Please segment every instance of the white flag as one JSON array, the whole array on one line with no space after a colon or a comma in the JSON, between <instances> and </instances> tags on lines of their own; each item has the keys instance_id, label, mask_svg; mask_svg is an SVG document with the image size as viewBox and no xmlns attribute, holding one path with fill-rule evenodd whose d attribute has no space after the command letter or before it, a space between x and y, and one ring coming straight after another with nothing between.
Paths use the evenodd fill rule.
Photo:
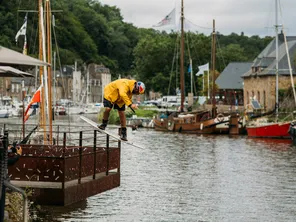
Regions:
<instances>
[{"instance_id":1,"label":"white flag","mask_svg":"<svg viewBox=\"0 0 296 222\"><path fill-rule=\"evenodd\" d=\"M15 37L15 41L17 42L20 35L26 35L27 23L27 13L24 20L24 23L20 29L17 33Z\"/></svg>"},{"instance_id":2,"label":"white flag","mask_svg":"<svg viewBox=\"0 0 296 222\"><path fill-rule=\"evenodd\" d=\"M196 72L196 76L199 76L204 74L204 71L209 71L209 63L199 66L198 67L199 70L197 74Z\"/></svg>"},{"instance_id":3,"label":"white flag","mask_svg":"<svg viewBox=\"0 0 296 222\"><path fill-rule=\"evenodd\" d=\"M155 25L152 26L154 27L159 27L169 25L175 25L175 9L173 9L167 16L158 23Z\"/></svg>"}]
</instances>

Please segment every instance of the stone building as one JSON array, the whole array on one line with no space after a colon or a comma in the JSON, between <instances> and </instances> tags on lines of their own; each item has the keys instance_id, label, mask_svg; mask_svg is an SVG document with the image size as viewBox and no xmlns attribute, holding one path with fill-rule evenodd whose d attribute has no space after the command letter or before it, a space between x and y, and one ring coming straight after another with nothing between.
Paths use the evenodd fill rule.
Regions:
<instances>
[{"instance_id":1,"label":"stone building","mask_svg":"<svg viewBox=\"0 0 296 222\"><path fill-rule=\"evenodd\" d=\"M55 84L53 79L52 87L56 86L55 87L55 90L53 87L52 91L56 101L63 99L66 99L73 100L73 94L72 96L73 88L73 74L75 69L74 66L66 65L62 67L61 70L56 70L55 73ZM54 80L54 74L52 74L53 78Z\"/></svg>"},{"instance_id":2,"label":"stone building","mask_svg":"<svg viewBox=\"0 0 296 222\"><path fill-rule=\"evenodd\" d=\"M35 90L36 90L34 85L35 79L36 78L25 77L27 78L15 77L2 77L4 78L0 78L1 93L1 97L10 97L12 101L18 101L18 102L22 101L22 96L23 98L22 91L22 82L24 79L25 89L26 95L30 95L34 94Z\"/></svg>"},{"instance_id":3,"label":"stone building","mask_svg":"<svg viewBox=\"0 0 296 222\"><path fill-rule=\"evenodd\" d=\"M276 96L276 41L275 39L268 44L268 45L256 58L250 68L247 72L243 74L242 78L244 79L244 104L245 108L249 103L250 105L250 100L255 99L259 102L264 109L268 111L275 108ZM279 69L279 89L289 89L292 85L289 71L288 60L285 45L284 36L281 32L279 35L278 53ZM294 81L296 80L295 64L296 54L296 36L287 37L287 44L289 52L291 62L292 70Z\"/></svg>"},{"instance_id":4,"label":"stone building","mask_svg":"<svg viewBox=\"0 0 296 222\"><path fill-rule=\"evenodd\" d=\"M110 70L103 65L91 64L87 67L83 67L79 71L76 66L63 66L60 70L52 71L52 98L54 103L62 99L70 100L76 103L101 103L103 100L103 92L104 88L107 84L111 82L111 77ZM4 96L9 97L13 100L21 101L22 97L22 82L23 78L5 77L7 78L0 78L0 96ZM36 89L35 85L36 83L37 89L40 84L40 80L38 70L37 72L37 80L34 78L24 78L25 82L25 87L27 96L30 97L35 93ZM32 73L36 73L33 69Z\"/></svg>"},{"instance_id":5,"label":"stone building","mask_svg":"<svg viewBox=\"0 0 296 222\"><path fill-rule=\"evenodd\" d=\"M56 71L56 83L55 96L57 101L61 99L66 99L71 100L75 103L101 103L103 100L103 92L105 85L111 82L111 77L110 70L103 65L91 64L90 63L87 67L83 67L79 70L76 65L74 66L62 66L62 74L60 71Z\"/></svg>"},{"instance_id":6,"label":"stone building","mask_svg":"<svg viewBox=\"0 0 296 222\"><path fill-rule=\"evenodd\" d=\"M111 77L110 70L103 65L91 64L89 64L88 67L89 77L87 87L89 92L88 93L87 100L91 103L99 103L103 102L103 98L104 88L107 84L111 82Z\"/></svg>"},{"instance_id":7,"label":"stone building","mask_svg":"<svg viewBox=\"0 0 296 222\"><path fill-rule=\"evenodd\" d=\"M220 99L218 101L224 105L232 105L241 106L244 104L243 87L243 80L241 76L251 68L252 63L250 62L232 62L227 65L227 66L219 76L216 80L215 82L219 89L219 90L216 95L218 94Z\"/></svg>"}]
</instances>

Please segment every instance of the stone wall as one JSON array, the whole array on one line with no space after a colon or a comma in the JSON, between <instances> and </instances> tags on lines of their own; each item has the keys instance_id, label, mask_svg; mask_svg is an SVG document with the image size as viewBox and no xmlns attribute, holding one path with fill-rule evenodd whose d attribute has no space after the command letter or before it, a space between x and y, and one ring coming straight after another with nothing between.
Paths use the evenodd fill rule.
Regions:
<instances>
[{"instance_id":1,"label":"stone wall","mask_svg":"<svg viewBox=\"0 0 296 222\"><path fill-rule=\"evenodd\" d=\"M275 76L259 76L261 77L256 76L258 77L245 78L244 81L244 107L246 107L249 103L250 105L250 97L255 97L260 103L267 111L274 109L275 105L275 95L276 97L275 88L275 83L276 85L275 79L276 81ZM279 76L279 89L287 89L291 87L292 86L290 76L286 75L288 76ZM296 77L294 77L294 82L296 81Z\"/></svg>"}]
</instances>

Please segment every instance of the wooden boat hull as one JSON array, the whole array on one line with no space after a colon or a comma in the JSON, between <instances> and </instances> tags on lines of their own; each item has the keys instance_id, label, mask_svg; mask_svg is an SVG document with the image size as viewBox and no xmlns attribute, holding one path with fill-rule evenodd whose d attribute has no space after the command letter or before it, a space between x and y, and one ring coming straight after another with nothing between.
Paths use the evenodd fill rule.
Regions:
<instances>
[{"instance_id":1,"label":"wooden boat hull","mask_svg":"<svg viewBox=\"0 0 296 222\"><path fill-rule=\"evenodd\" d=\"M287 123L275 123L257 126L247 126L246 128L248 136L248 137L252 137L271 138L291 138L290 133L289 135L290 122L285 122Z\"/></svg>"},{"instance_id":2,"label":"wooden boat hull","mask_svg":"<svg viewBox=\"0 0 296 222\"><path fill-rule=\"evenodd\" d=\"M168 119L167 118L163 119L159 119L155 118L153 120L154 125L154 129L157 131L168 131L168 126L167 128L168 123Z\"/></svg>"},{"instance_id":3,"label":"wooden boat hull","mask_svg":"<svg viewBox=\"0 0 296 222\"><path fill-rule=\"evenodd\" d=\"M230 118L222 116L208 119L210 114L207 112L202 112L196 114L187 116L179 117L174 117L170 116L166 118L161 119L157 118L154 119L154 126L155 130L160 131L167 131L183 133L200 134L229 134L233 135L242 134L243 128L238 125L240 125L239 121L240 117L237 115L232 115Z\"/></svg>"},{"instance_id":4,"label":"wooden boat hull","mask_svg":"<svg viewBox=\"0 0 296 222\"><path fill-rule=\"evenodd\" d=\"M215 123L214 119L210 119L204 121L193 123L178 123L177 121L171 120L168 121L168 127L169 131L180 132L185 133L204 134L211 134L215 132L215 128L216 123Z\"/></svg>"}]
</instances>

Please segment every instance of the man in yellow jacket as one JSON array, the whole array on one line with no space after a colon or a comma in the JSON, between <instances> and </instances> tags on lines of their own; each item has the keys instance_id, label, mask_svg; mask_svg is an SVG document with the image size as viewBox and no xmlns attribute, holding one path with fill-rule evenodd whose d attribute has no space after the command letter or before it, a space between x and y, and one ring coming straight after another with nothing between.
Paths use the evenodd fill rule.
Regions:
<instances>
[{"instance_id":1,"label":"man in yellow jacket","mask_svg":"<svg viewBox=\"0 0 296 222\"><path fill-rule=\"evenodd\" d=\"M105 86L104 91L104 99L103 103L105 108L102 123L99 127L100 129L105 130L108 122L110 112L113 108L118 110L121 126L121 134L120 136L122 140L127 140L127 135L125 111L125 106L128 106L134 109L137 109L137 105L132 103L132 96L135 95L144 94L145 90L145 86L142 82L134 80L126 79L119 79L112 82Z\"/></svg>"}]
</instances>

